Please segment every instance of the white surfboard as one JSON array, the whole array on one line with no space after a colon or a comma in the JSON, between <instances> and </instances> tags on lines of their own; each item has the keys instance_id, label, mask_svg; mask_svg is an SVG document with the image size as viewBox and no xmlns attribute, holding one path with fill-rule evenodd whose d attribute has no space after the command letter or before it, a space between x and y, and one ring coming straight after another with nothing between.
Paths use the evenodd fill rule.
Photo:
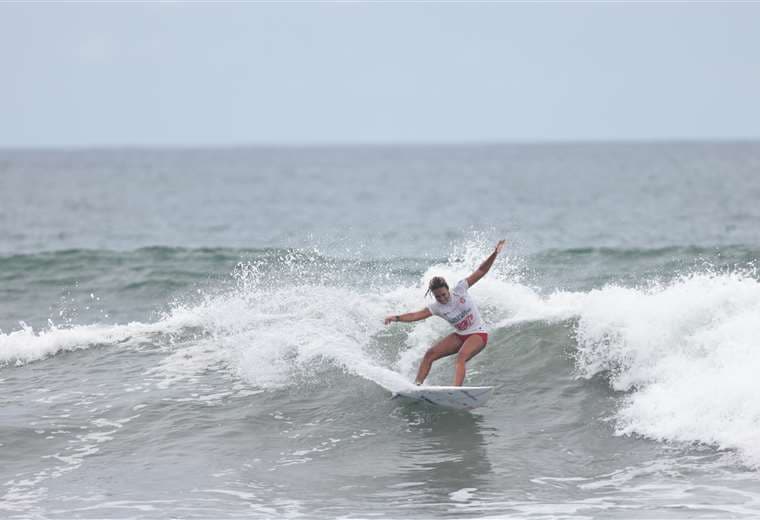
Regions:
<instances>
[{"instance_id":1,"label":"white surfboard","mask_svg":"<svg viewBox=\"0 0 760 520\"><path fill-rule=\"evenodd\" d=\"M417 400L444 407L458 409L471 409L483 405L488 399L494 387L490 386L473 387L463 386L430 386L422 385L420 386L413 386L396 391L397 395Z\"/></svg>"}]
</instances>

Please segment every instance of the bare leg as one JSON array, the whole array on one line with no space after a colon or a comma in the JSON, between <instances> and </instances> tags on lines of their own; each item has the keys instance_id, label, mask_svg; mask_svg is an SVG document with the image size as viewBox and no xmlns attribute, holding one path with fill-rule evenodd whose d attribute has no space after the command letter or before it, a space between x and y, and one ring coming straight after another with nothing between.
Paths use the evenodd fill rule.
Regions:
<instances>
[{"instance_id":1,"label":"bare leg","mask_svg":"<svg viewBox=\"0 0 760 520\"><path fill-rule=\"evenodd\" d=\"M434 361L443 357L449 356L457 353L462 346L463 342L459 337L452 333L444 338L432 347L426 352L420 365L416 379L416 384L422 384L426 378Z\"/></svg>"},{"instance_id":2,"label":"bare leg","mask_svg":"<svg viewBox=\"0 0 760 520\"><path fill-rule=\"evenodd\" d=\"M483 350L485 343L481 337L477 335L473 335L467 338L467 339L459 350L456 365L454 386L462 386L465 378L466 370L466 362Z\"/></svg>"}]
</instances>

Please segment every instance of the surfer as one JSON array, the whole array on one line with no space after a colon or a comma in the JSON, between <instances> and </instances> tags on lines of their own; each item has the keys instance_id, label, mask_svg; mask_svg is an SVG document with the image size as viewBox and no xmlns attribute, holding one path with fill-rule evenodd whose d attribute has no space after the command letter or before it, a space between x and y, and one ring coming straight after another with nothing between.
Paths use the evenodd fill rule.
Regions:
<instances>
[{"instance_id":1,"label":"surfer","mask_svg":"<svg viewBox=\"0 0 760 520\"><path fill-rule=\"evenodd\" d=\"M492 253L472 274L460 281L450 290L445 278L436 276L431 279L426 294L432 293L436 301L419 311L385 317L384 321L386 325L392 322L413 322L423 320L433 315L441 317L453 325L458 330L447 336L427 350L421 362L416 379L415 384L420 385L424 382L434 361L443 357L457 354L454 386L462 386L465 377L466 363L485 348L488 340L488 333L477 308L467 290L488 272L504 246L506 240L500 240Z\"/></svg>"}]
</instances>

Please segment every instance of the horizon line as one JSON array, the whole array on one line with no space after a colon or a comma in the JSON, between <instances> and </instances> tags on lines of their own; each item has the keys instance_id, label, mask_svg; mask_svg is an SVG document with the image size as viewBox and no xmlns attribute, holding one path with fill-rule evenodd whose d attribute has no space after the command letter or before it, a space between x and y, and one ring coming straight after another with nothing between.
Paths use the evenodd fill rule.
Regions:
<instances>
[{"instance_id":1,"label":"horizon line","mask_svg":"<svg viewBox=\"0 0 760 520\"><path fill-rule=\"evenodd\" d=\"M464 148L481 147L517 146L568 145L618 144L745 144L760 143L760 137L675 138L668 138L576 139L516 140L471 140L389 141L362 141L346 142L342 141L316 142L261 142L173 144L152 144L146 143L128 144L24 145L0 145L0 151L68 151L75 152L79 151L178 150L229 150L252 149L304 149L373 148L381 149L394 148L431 148L454 147Z\"/></svg>"}]
</instances>

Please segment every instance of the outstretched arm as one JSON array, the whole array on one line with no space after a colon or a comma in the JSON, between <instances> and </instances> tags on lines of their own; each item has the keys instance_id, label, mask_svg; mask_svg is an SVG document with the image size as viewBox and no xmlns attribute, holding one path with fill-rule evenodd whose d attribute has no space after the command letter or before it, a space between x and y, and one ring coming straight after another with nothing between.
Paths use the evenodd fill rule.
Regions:
<instances>
[{"instance_id":1,"label":"outstretched arm","mask_svg":"<svg viewBox=\"0 0 760 520\"><path fill-rule=\"evenodd\" d=\"M403 322L412 322L422 320L432 316L432 314L428 308L424 308L424 309L416 312L412 312L398 315L387 316L384 321L386 325L392 322L400 321Z\"/></svg>"},{"instance_id":2,"label":"outstretched arm","mask_svg":"<svg viewBox=\"0 0 760 520\"><path fill-rule=\"evenodd\" d=\"M467 277L467 282L470 287L474 285L478 281L489 271L497 256L501 251L505 244L505 240L500 240L497 244L492 254L479 266L477 270Z\"/></svg>"}]
</instances>

